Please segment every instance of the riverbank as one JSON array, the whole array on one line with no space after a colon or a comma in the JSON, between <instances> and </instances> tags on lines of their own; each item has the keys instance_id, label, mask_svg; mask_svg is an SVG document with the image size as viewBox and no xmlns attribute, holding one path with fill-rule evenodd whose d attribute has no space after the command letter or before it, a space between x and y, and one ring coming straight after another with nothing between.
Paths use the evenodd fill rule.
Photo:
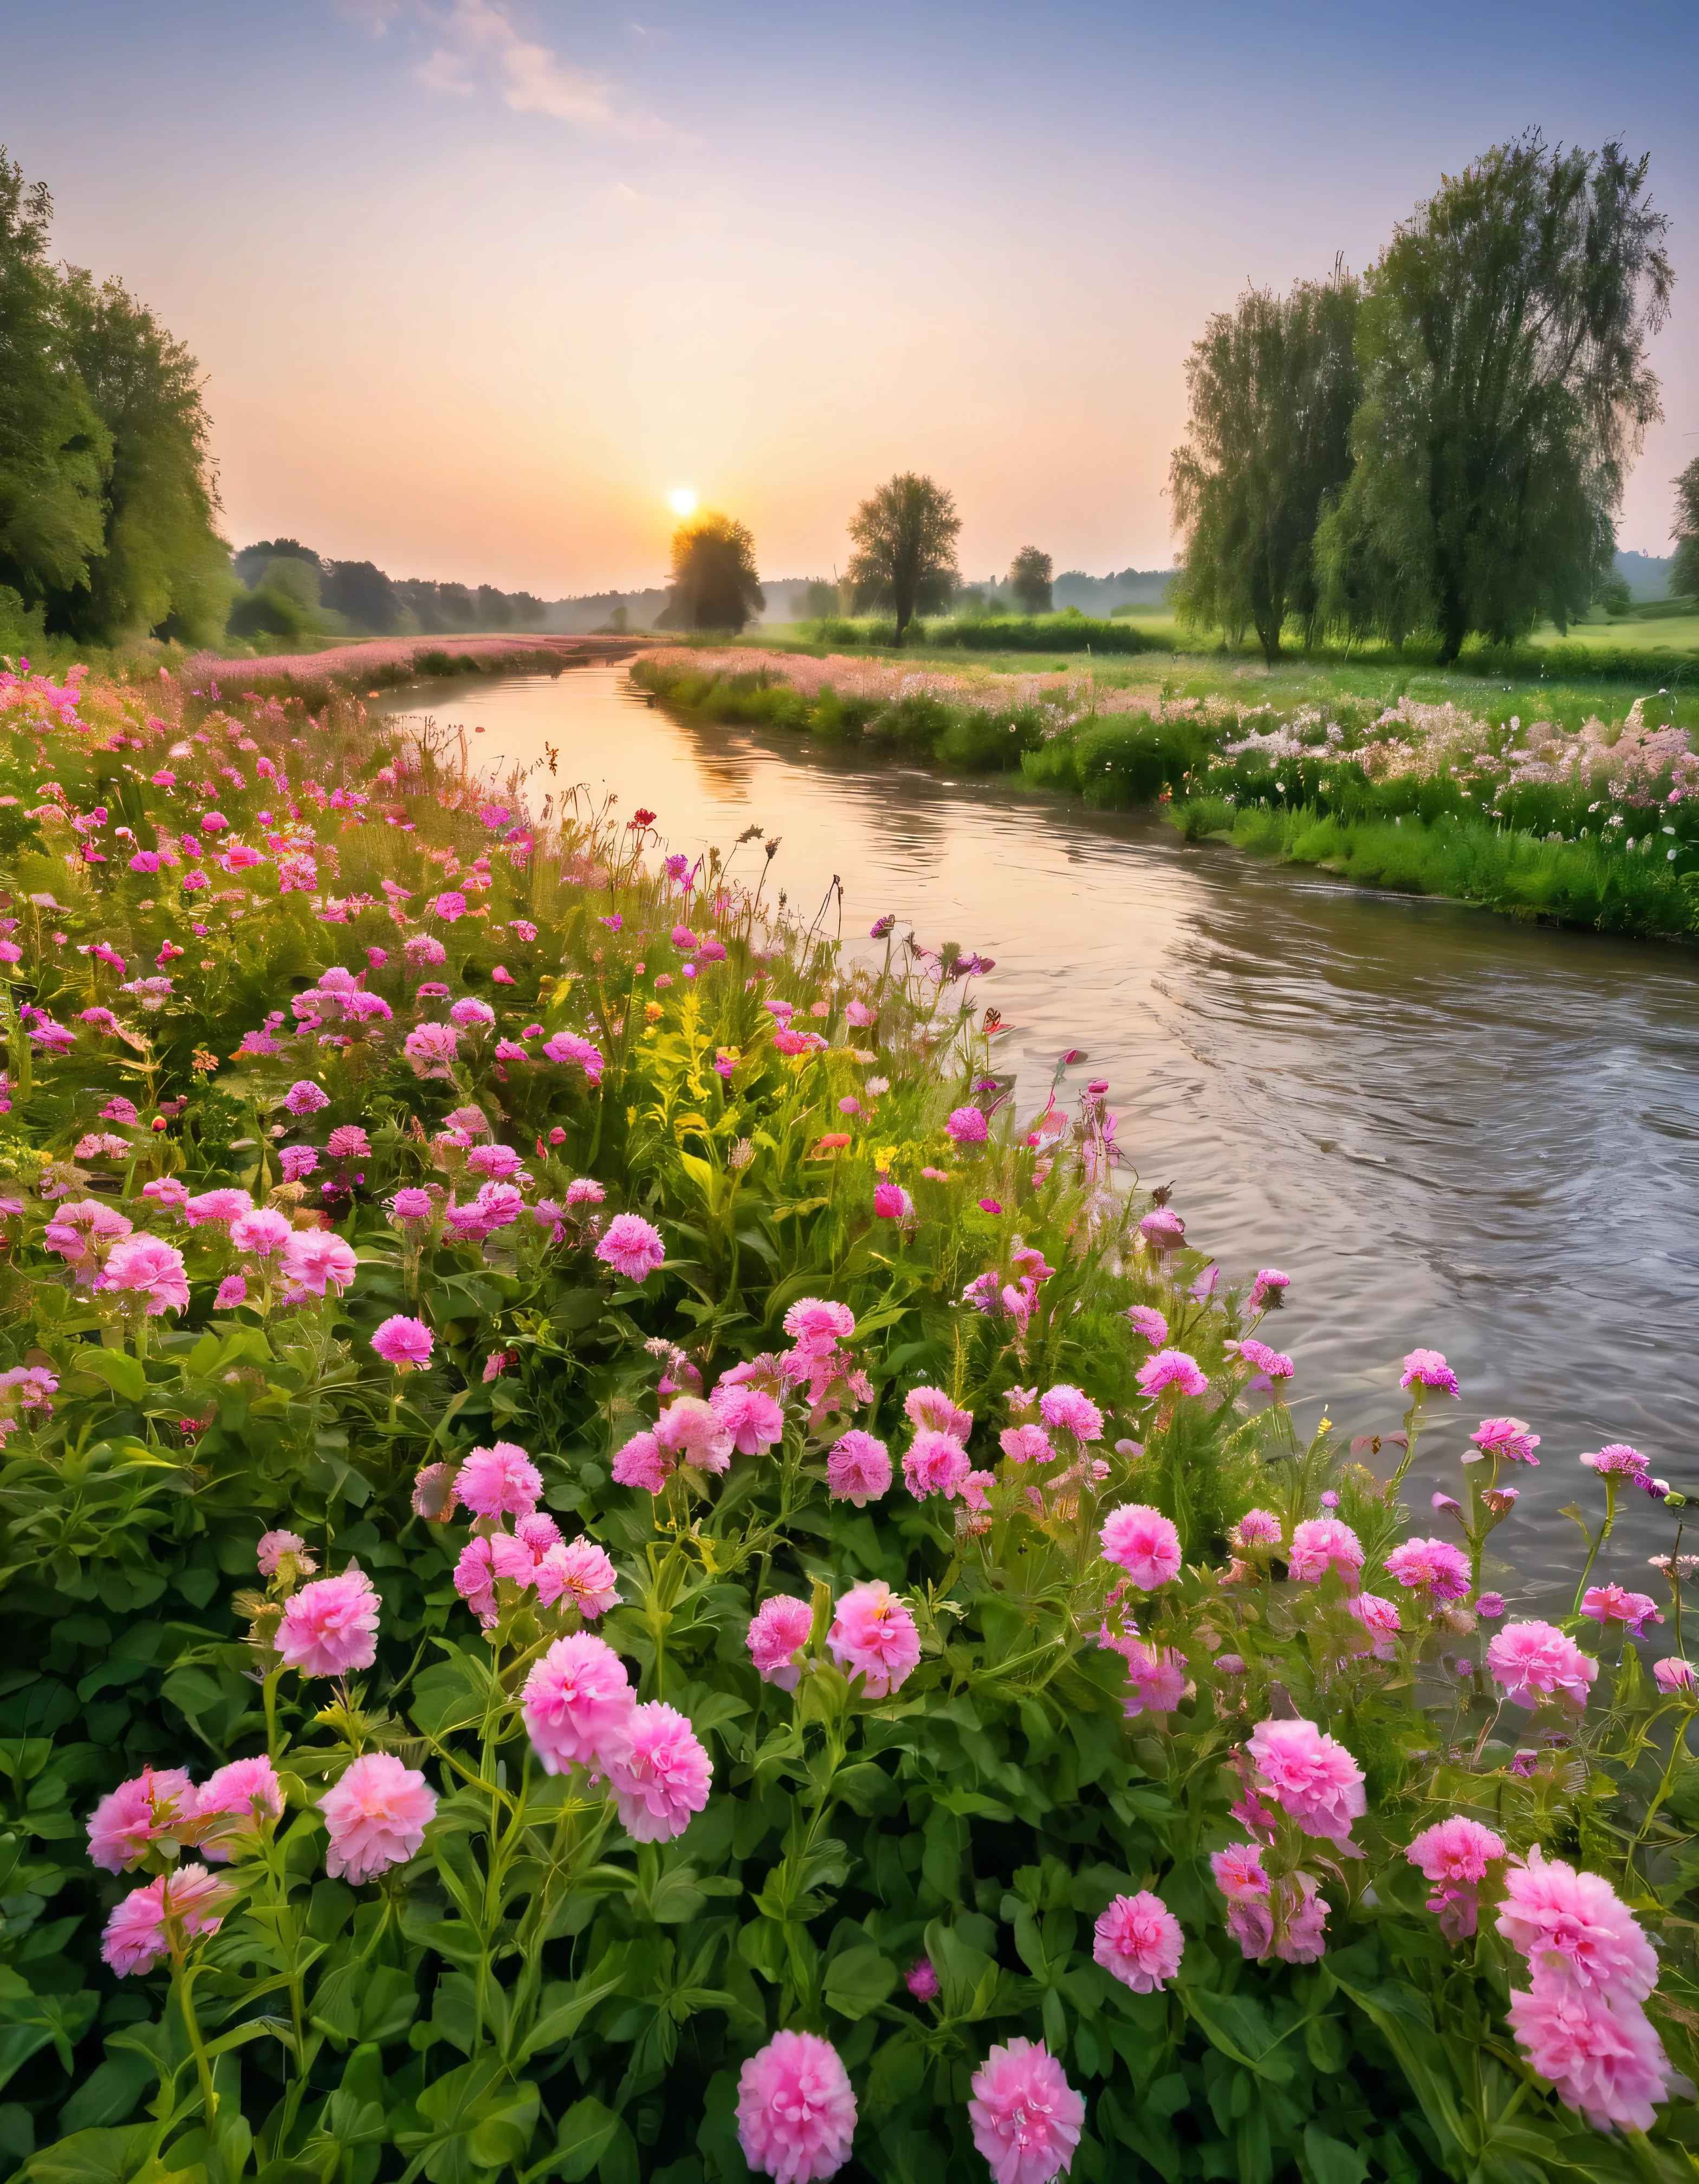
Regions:
<instances>
[{"instance_id":1,"label":"riverbank","mask_svg":"<svg viewBox=\"0 0 1699 2184\"><path fill-rule=\"evenodd\" d=\"M1308 677L1296 691L1216 676L1067 665L1022 675L904 659L677 646L651 650L631 671L646 693L706 716L903 754L949 770L1015 773L1033 785L1074 794L1097 810L1160 806L1189 840L1216 836L1250 852L1324 866L1353 880L1640 938L1690 939L1699 933L1699 698L1658 689L1602 713L1598 688L1471 688L1467 697L1412 695L1412 676Z\"/></svg>"}]
</instances>

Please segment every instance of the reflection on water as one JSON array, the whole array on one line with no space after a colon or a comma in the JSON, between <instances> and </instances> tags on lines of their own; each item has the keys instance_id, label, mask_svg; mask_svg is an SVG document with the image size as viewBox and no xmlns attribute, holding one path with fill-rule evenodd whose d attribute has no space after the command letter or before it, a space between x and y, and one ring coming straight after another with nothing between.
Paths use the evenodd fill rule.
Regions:
<instances>
[{"instance_id":1,"label":"reflection on water","mask_svg":"<svg viewBox=\"0 0 1699 2184\"><path fill-rule=\"evenodd\" d=\"M1209 848L1187 849L1154 820L1089 813L1000 783L944 780L895 762L870 765L803 743L681 721L646 703L614 666L540 678L443 686L391 704L486 731L474 751L529 766L555 744L563 782L582 778L655 809L671 847L725 849L752 822L783 840L772 877L810 916L838 873L848 936L894 909L930 943L950 939L991 956L1023 1100L1041 1100L1058 1052L1076 1045L1111 1084L1122 1144L1148 1184L1171 1181L1191 1233L1235 1278L1269 1262L1292 1274L1291 1306L1269 1331L1297 1358L1300 1423L1328 1412L1352 1433L1395 1425L1401 1357L1417 1344L1445 1351L1466 1391L1424 1442L1412 1493L1457 1485L1456 1458L1479 1417L1511 1412L1545 1436L1517 1516L1495 1536L1530 1582L1574 1564L1563 1502L1595 1496L1575 1456L1612 1438L1633 1440L1676 1485L1699 1492L1694 1344L1699 1324L1699 961L1687 954L1522 926L1482 912L1369 894ZM1644 1557L1670 1546L1674 1521L1635 1495L1617 1530L1612 1574L1652 1591Z\"/></svg>"}]
</instances>

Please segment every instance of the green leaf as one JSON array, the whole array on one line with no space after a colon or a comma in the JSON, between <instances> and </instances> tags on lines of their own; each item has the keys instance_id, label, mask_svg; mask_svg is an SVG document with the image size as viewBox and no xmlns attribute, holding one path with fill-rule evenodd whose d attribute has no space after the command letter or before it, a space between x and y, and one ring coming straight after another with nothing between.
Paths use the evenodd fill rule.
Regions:
<instances>
[{"instance_id":1,"label":"green leaf","mask_svg":"<svg viewBox=\"0 0 1699 2184\"><path fill-rule=\"evenodd\" d=\"M563 2184L580 2184L605 2153L620 2126L620 2118L592 2097L575 2103L561 2119L556 2146L545 2159L526 2173L527 2182L548 2176L560 2176Z\"/></svg>"},{"instance_id":2,"label":"green leaf","mask_svg":"<svg viewBox=\"0 0 1699 2184\"><path fill-rule=\"evenodd\" d=\"M1364 2184L1370 2164L1358 2150L1327 2134L1317 2124L1306 2125L1304 2134L1304 2148L1312 2184Z\"/></svg>"},{"instance_id":3,"label":"green leaf","mask_svg":"<svg viewBox=\"0 0 1699 2184\"><path fill-rule=\"evenodd\" d=\"M868 1945L847 1950L832 1960L826 1971L824 1988L826 2000L832 2008L852 2020L859 2020L886 1999L897 1986L900 1975L897 1966L876 1947Z\"/></svg>"},{"instance_id":4,"label":"green leaf","mask_svg":"<svg viewBox=\"0 0 1699 2184\"><path fill-rule=\"evenodd\" d=\"M1184 2005L1213 2047L1250 2070L1275 2084L1285 2084L1293 2075L1291 2059L1275 2052L1283 2036L1276 2036L1262 2006L1247 1996L1219 1994L1190 1986L1176 1985Z\"/></svg>"},{"instance_id":5,"label":"green leaf","mask_svg":"<svg viewBox=\"0 0 1699 2184\"><path fill-rule=\"evenodd\" d=\"M599 2003L619 1990L630 1952L623 1943L610 1951L585 1977L571 1986L557 1982L544 1989L543 2013L515 2057L515 2067L523 2067L535 2056L549 2049L560 2047L573 2037L584 2019Z\"/></svg>"},{"instance_id":6,"label":"green leaf","mask_svg":"<svg viewBox=\"0 0 1699 2184\"><path fill-rule=\"evenodd\" d=\"M142 1361L122 1351L109 1350L90 1344L81 1346L76 1356L77 1368L107 1383L124 1401L138 1406L145 1400L148 1390L146 1371Z\"/></svg>"}]
</instances>

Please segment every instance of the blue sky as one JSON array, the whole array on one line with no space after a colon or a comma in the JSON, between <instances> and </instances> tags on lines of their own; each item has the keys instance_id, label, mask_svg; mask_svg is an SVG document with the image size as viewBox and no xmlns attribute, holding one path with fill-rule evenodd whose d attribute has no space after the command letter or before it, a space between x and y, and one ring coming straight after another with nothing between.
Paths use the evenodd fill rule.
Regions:
<instances>
[{"instance_id":1,"label":"blue sky","mask_svg":"<svg viewBox=\"0 0 1699 2184\"><path fill-rule=\"evenodd\" d=\"M404 573L484 578L550 593L654 579L664 561L670 489L684 484L750 521L768 574L828 572L855 499L894 468L928 468L957 492L966 568L983 575L1033 542L1068 566L1167 566L1173 550L1162 485L1184 415L1183 361L1204 317L1243 287L1369 264L1397 218L1473 154L1534 123L1552 139L1649 150L1654 198L1674 218L1675 315L1655 348L1667 410L1629 488L1622 543L1667 552L1670 476L1699 450L1699 152L1691 123L1699 11L1685 7L1106 6L705 4L545 0L58 0L49 8L0 0L0 142L56 195L58 248L151 301L205 365L231 535L288 533Z\"/></svg>"}]
</instances>

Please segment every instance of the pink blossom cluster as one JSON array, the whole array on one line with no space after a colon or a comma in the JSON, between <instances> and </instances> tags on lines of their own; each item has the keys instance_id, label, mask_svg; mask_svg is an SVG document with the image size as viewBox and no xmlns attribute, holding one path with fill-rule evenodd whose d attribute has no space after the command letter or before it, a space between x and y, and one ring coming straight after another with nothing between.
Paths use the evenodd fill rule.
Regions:
<instances>
[{"instance_id":1,"label":"pink blossom cluster","mask_svg":"<svg viewBox=\"0 0 1699 2184\"><path fill-rule=\"evenodd\" d=\"M713 1775L710 1758L685 1717L663 1701L638 1704L620 1658L599 1637L580 1631L555 1640L529 1671L522 1691L521 1710L532 1745L546 1772L554 1775L577 1763L610 1783L621 1822L636 1841L650 1842L673 1839L706 1807Z\"/></svg>"}]
</instances>

